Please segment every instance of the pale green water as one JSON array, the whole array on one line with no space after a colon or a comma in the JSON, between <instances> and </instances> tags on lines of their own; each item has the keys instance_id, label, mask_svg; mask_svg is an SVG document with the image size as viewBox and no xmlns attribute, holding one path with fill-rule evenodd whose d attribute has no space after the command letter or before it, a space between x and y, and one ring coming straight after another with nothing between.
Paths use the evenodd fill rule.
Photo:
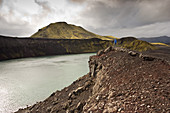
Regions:
<instances>
[{"instance_id":1,"label":"pale green water","mask_svg":"<svg viewBox=\"0 0 170 113\"><path fill-rule=\"evenodd\" d=\"M43 100L48 97L51 93L61 89L69 85L75 80L80 77L88 73L88 62L89 56L94 55L92 54L79 54L75 55L71 55L55 56L49 57L33 58L29 58L13 60L8 61L0 62L0 113L8 113L13 112L17 110L21 107L25 107L27 105L33 104L39 101Z\"/></svg>"}]
</instances>

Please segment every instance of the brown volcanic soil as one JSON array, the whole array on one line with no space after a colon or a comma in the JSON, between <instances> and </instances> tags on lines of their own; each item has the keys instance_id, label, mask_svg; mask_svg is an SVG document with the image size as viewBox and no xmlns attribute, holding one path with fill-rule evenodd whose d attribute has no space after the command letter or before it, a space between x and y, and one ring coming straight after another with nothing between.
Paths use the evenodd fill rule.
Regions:
<instances>
[{"instance_id":1,"label":"brown volcanic soil","mask_svg":"<svg viewBox=\"0 0 170 113\"><path fill-rule=\"evenodd\" d=\"M99 51L97 55L90 57L89 63L90 71L88 74L80 78L69 86L60 91L57 91L45 100L34 105L18 111L18 113L66 113L64 112L71 113L114 113L118 112L127 113L150 113L148 112L157 113L170 113L170 65L167 61L160 59L140 54L134 52L123 49L110 47L103 51Z\"/></svg>"}]
</instances>

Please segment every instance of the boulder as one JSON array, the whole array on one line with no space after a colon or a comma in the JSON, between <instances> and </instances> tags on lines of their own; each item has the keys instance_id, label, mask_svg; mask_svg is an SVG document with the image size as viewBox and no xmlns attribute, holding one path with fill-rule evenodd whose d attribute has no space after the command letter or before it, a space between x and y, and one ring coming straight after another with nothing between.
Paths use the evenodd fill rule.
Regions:
<instances>
[{"instance_id":1,"label":"boulder","mask_svg":"<svg viewBox=\"0 0 170 113\"><path fill-rule=\"evenodd\" d=\"M104 52L103 50L99 50L97 53L98 56L100 56L105 53Z\"/></svg>"},{"instance_id":2,"label":"boulder","mask_svg":"<svg viewBox=\"0 0 170 113\"><path fill-rule=\"evenodd\" d=\"M133 51L129 51L128 54L131 56L137 56L139 54Z\"/></svg>"},{"instance_id":3,"label":"boulder","mask_svg":"<svg viewBox=\"0 0 170 113\"><path fill-rule=\"evenodd\" d=\"M148 61L153 61L155 58L151 56L145 55L144 57L143 55L143 60Z\"/></svg>"},{"instance_id":4,"label":"boulder","mask_svg":"<svg viewBox=\"0 0 170 113\"><path fill-rule=\"evenodd\" d=\"M112 47L110 46L104 50L104 53L107 53L111 51L112 49Z\"/></svg>"}]
</instances>

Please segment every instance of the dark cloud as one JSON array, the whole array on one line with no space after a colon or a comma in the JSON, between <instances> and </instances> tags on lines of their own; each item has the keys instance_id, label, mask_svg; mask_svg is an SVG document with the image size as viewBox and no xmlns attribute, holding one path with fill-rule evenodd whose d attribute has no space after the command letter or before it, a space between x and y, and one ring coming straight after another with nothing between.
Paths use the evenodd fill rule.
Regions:
<instances>
[{"instance_id":1,"label":"dark cloud","mask_svg":"<svg viewBox=\"0 0 170 113\"><path fill-rule=\"evenodd\" d=\"M124 36L128 34L131 35L143 36L144 34L149 35L154 34L152 35L159 34L170 35L168 30L170 25L170 0L63 0L59 1L55 0L30 0L26 2L26 0L24 2L21 0L0 0L0 34L4 34L16 36L23 36L21 35L29 36L35 32L42 27L47 25L56 21L66 21L71 24L80 25L86 29L95 33L103 35L109 35L120 36ZM27 8L23 7L27 5ZM31 10L28 9L31 8Z\"/></svg>"},{"instance_id":2,"label":"dark cloud","mask_svg":"<svg viewBox=\"0 0 170 113\"><path fill-rule=\"evenodd\" d=\"M16 21L18 22L12 21L14 22L9 22L8 19L9 17L10 19L13 14L13 12L12 12L8 15L5 16L8 18L5 18L3 14L0 13L0 24L1 28L0 29L0 33L1 35L14 36L23 36L29 34L33 32L32 26L29 25L29 23L25 22L18 23L19 18L16 18Z\"/></svg>"},{"instance_id":3,"label":"dark cloud","mask_svg":"<svg viewBox=\"0 0 170 113\"><path fill-rule=\"evenodd\" d=\"M0 34L5 35L17 36L18 35L24 35L30 33L32 30L30 26L28 26L29 24L25 21L21 21L21 19L20 18L22 17L17 17L16 15L17 15L16 11L15 11L13 6L15 5L15 0L14 0L11 2L7 2L5 3L7 4L2 4L6 1L0 0L0 7L3 7L1 6L5 5L7 6L8 4L8 7L5 8L7 8L6 12L0 10L0 26L1 26L0 30ZM26 28L28 30L23 31L25 30L22 28Z\"/></svg>"},{"instance_id":4,"label":"dark cloud","mask_svg":"<svg viewBox=\"0 0 170 113\"><path fill-rule=\"evenodd\" d=\"M107 30L108 29L133 28L152 24L170 21L170 0L161 0L163 1L157 0L85 0L86 5L87 4L85 9L81 13L78 22L81 23L88 28L101 34L103 29Z\"/></svg>"},{"instance_id":5,"label":"dark cloud","mask_svg":"<svg viewBox=\"0 0 170 113\"><path fill-rule=\"evenodd\" d=\"M0 34L14 36L28 36L34 33L37 25L39 24L43 24L46 19L50 13L51 14L53 11L53 10L50 6L48 2L43 0L33 0L35 4L37 4L39 6L39 10L38 13L32 14L31 14L24 12L19 12L15 6L17 3L17 1L15 0L10 1L5 1L5 4L1 4L4 2L1 0L0 1L0 7L4 5L6 5L6 9L8 9L4 12L5 11L0 11L0 26L1 26L0 30ZM30 19L30 21L27 20ZM23 19L24 18L26 19Z\"/></svg>"},{"instance_id":6,"label":"dark cloud","mask_svg":"<svg viewBox=\"0 0 170 113\"><path fill-rule=\"evenodd\" d=\"M32 15L32 21L35 23L39 21L40 23L40 20L43 24L43 22L47 17L49 15L54 12L55 12L53 8L50 6L48 1L38 0L34 0L35 3L41 8L37 14Z\"/></svg>"},{"instance_id":7,"label":"dark cloud","mask_svg":"<svg viewBox=\"0 0 170 113\"><path fill-rule=\"evenodd\" d=\"M0 0L0 6L3 2L3 0Z\"/></svg>"},{"instance_id":8,"label":"dark cloud","mask_svg":"<svg viewBox=\"0 0 170 113\"><path fill-rule=\"evenodd\" d=\"M3 0L0 0L0 6L2 4Z\"/></svg>"},{"instance_id":9,"label":"dark cloud","mask_svg":"<svg viewBox=\"0 0 170 113\"><path fill-rule=\"evenodd\" d=\"M2 7L3 1L4 0L0 0L0 9Z\"/></svg>"},{"instance_id":10,"label":"dark cloud","mask_svg":"<svg viewBox=\"0 0 170 113\"><path fill-rule=\"evenodd\" d=\"M36 0L34 0L35 3L41 7L42 7L44 13L48 13L52 12L52 8L49 6L48 1Z\"/></svg>"},{"instance_id":11,"label":"dark cloud","mask_svg":"<svg viewBox=\"0 0 170 113\"><path fill-rule=\"evenodd\" d=\"M0 24L1 28L0 29L0 33L1 35L16 36L22 36L33 33L33 31L32 26L28 25L30 24L26 22L16 23L18 22L10 22L9 23L8 18L3 18L3 17L0 13Z\"/></svg>"}]
</instances>

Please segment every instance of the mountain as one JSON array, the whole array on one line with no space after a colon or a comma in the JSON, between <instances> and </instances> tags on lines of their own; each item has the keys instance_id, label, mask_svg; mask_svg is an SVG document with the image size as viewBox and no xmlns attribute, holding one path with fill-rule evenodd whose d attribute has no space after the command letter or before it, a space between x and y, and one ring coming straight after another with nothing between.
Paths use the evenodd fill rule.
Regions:
<instances>
[{"instance_id":1,"label":"mountain","mask_svg":"<svg viewBox=\"0 0 170 113\"><path fill-rule=\"evenodd\" d=\"M125 49L108 47L110 48L105 49L101 55L101 53L90 57L89 60L89 68L90 72L85 75L81 77L70 85L59 91L53 93L46 99L37 103L26 108L19 109L16 113L38 113L75 113L169 113L169 108L170 102L169 95L170 89L169 85L170 81L170 74L169 70L170 64L165 60L150 56L149 54L146 55Z\"/></svg>"},{"instance_id":2,"label":"mountain","mask_svg":"<svg viewBox=\"0 0 170 113\"><path fill-rule=\"evenodd\" d=\"M35 38L43 38L60 39L85 39L98 38L104 40L110 40L114 39L114 37L108 36L101 36L88 31L83 28L79 26L71 25L73 24L68 24L65 22L55 22L57 23L52 23L47 26L42 28L37 31L39 32L37 32L30 37Z\"/></svg>"},{"instance_id":3,"label":"mountain","mask_svg":"<svg viewBox=\"0 0 170 113\"><path fill-rule=\"evenodd\" d=\"M159 37L153 37L149 38L151 37L145 38L139 38L139 40L141 40L153 43L161 43L170 44L170 37L166 36L161 36Z\"/></svg>"}]
</instances>

